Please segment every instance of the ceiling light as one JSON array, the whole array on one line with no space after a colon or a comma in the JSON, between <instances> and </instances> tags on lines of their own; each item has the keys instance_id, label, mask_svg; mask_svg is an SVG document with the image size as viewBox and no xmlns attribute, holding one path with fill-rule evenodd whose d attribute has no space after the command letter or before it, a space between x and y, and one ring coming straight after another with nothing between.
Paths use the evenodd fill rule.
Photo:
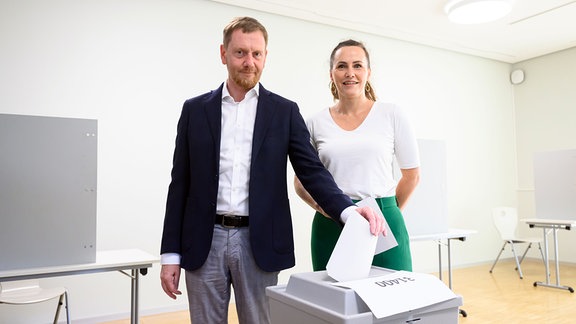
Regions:
<instances>
[{"instance_id":1,"label":"ceiling light","mask_svg":"<svg viewBox=\"0 0 576 324\"><path fill-rule=\"evenodd\" d=\"M489 22L497 20L509 14L512 8L513 0L451 0L445 5L444 9L447 14L450 21L461 24L476 24Z\"/></svg>"}]
</instances>

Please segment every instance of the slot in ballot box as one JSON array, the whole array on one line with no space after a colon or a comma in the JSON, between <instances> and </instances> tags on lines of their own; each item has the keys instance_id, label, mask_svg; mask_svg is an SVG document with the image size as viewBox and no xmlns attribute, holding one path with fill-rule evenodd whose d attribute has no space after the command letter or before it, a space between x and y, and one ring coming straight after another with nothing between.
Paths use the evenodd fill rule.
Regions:
<instances>
[{"instance_id":1,"label":"slot in ballot box","mask_svg":"<svg viewBox=\"0 0 576 324\"><path fill-rule=\"evenodd\" d=\"M397 291L382 289L378 293L376 306L371 300L371 309L355 289L334 285L336 281L329 277L325 271L314 272L293 274L286 285L271 286L266 289L269 303L272 324L295 324L299 323L316 324L337 324L341 323L352 324L384 323L389 324L409 323L428 324L441 324L458 323L459 308L462 304L462 298L451 291L437 277L431 278L436 281L432 286L428 285L422 287L422 291L414 294L414 289L418 290L418 280L405 280L406 284L412 286L405 296ZM404 273L372 266L368 277L365 281L374 281L370 279L392 278L388 275ZM378 283L384 288L388 284L401 283L393 289L401 289L402 278L409 278L399 276L398 279L385 279ZM426 303L426 297L418 301L419 296L441 296L440 299L431 298L432 302ZM414 300L419 305L414 309L410 301L406 303L402 302L402 298ZM376 318L375 313L387 314ZM437 295L433 285L439 287ZM386 310L381 312L375 310Z\"/></svg>"}]
</instances>

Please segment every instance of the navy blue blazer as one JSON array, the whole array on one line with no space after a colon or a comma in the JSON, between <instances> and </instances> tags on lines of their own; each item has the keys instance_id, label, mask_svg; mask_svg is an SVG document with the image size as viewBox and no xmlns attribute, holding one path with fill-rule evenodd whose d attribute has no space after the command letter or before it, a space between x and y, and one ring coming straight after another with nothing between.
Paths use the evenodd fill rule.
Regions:
<instances>
[{"instance_id":1,"label":"navy blue blazer","mask_svg":"<svg viewBox=\"0 0 576 324\"><path fill-rule=\"evenodd\" d=\"M323 166L310 142L310 136L296 103L271 92L260 86L253 137L249 192L250 242L257 265L264 271L278 271L295 266L293 232L287 187L287 163L289 158L295 173L303 185L325 211L337 220L344 209L354 204L336 185L331 175ZM182 256L181 267L190 270L198 269L205 261L210 249L215 219L218 187L221 128L221 110L222 84L218 89L188 100L184 103L178 126L170 185L168 193L161 248L161 253L178 253Z\"/></svg>"}]
</instances>

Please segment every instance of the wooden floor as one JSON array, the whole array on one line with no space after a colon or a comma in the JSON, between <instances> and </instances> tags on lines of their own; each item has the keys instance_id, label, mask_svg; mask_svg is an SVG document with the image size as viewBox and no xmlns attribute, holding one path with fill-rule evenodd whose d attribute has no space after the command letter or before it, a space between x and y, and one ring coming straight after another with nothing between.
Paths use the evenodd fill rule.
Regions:
<instances>
[{"instance_id":1,"label":"wooden floor","mask_svg":"<svg viewBox=\"0 0 576 324\"><path fill-rule=\"evenodd\" d=\"M536 260L526 260L522 266L524 279L519 278L516 271L514 262L510 260L498 262L492 274L489 271L491 264L458 269L453 270L453 290L463 297L464 304L461 308L467 313L467 317L460 316L459 323L466 324L499 324L528 323L551 324L576 323L576 295L566 290L532 285L536 281L545 281L545 274L544 265ZM188 313L184 311L141 317L141 324L180 324L189 323ZM576 288L576 265L562 265L560 271L560 284ZM233 305L231 305L229 323L234 324L238 323ZM108 322L104 324L129 324L129 319L117 321ZM551 283L556 284L555 269L551 265ZM443 280L448 281L446 272Z\"/></svg>"}]
</instances>

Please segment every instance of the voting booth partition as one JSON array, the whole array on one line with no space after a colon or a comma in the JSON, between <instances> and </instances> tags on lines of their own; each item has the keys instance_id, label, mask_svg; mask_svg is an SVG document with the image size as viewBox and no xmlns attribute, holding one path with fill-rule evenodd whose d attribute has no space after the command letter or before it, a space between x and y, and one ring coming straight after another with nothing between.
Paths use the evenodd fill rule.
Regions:
<instances>
[{"instance_id":1,"label":"voting booth partition","mask_svg":"<svg viewBox=\"0 0 576 324\"><path fill-rule=\"evenodd\" d=\"M395 271L372 266L369 276L365 279L352 282L338 283L327 275L326 271L293 274L286 285L268 287L266 291L270 307L271 320L273 324L292 324L296 323L319 324L330 323L334 324L403 323L441 324L458 323L459 308L462 304L462 298L454 293L439 280L432 275ZM377 294L369 299L368 294Z\"/></svg>"},{"instance_id":2,"label":"voting booth partition","mask_svg":"<svg viewBox=\"0 0 576 324\"><path fill-rule=\"evenodd\" d=\"M98 127L97 120L72 118L0 114L0 271L90 263L96 261L97 217L97 151Z\"/></svg>"}]
</instances>

